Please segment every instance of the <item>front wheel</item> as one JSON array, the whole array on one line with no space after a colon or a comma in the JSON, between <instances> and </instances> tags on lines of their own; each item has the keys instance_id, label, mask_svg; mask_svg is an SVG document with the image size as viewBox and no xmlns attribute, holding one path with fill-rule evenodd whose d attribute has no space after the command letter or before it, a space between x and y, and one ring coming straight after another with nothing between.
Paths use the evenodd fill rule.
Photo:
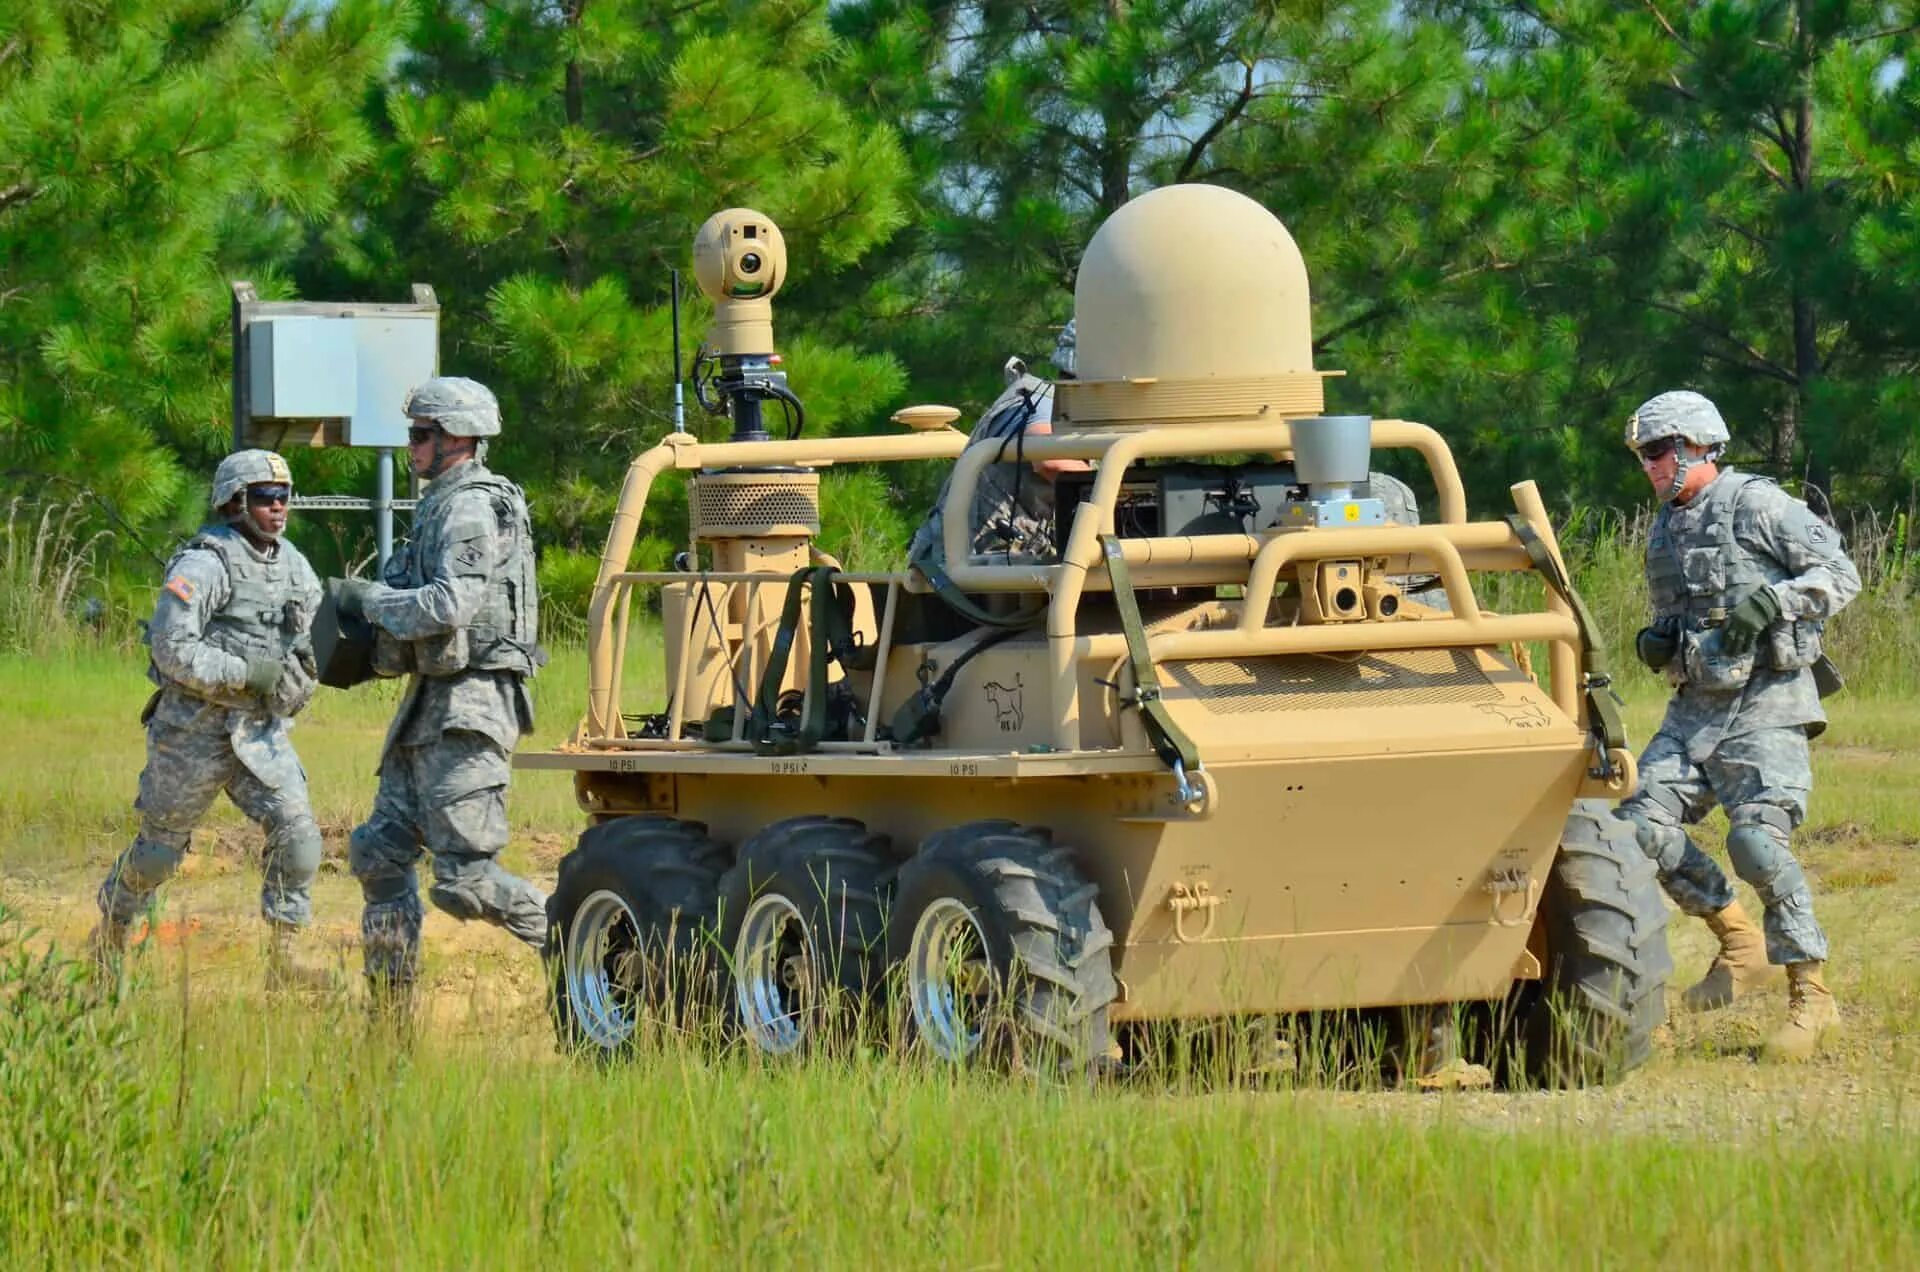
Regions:
<instances>
[{"instance_id":1,"label":"front wheel","mask_svg":"<svg viewBox=\"0 0 1920 1272\"><path fill-rule=\"evenodd\" d=\"M1051 831L998 821L972 823L938 834L902 868L889 934L890 961L903 966L914 1035L937 1059L958 1063L983 1055L1021 1067L1086 1069L1105 1060L1110 1049L1109 1011L1119 989L1111 966L1113 938L1100 912L1097 887L1080 869L1071 850L1054 842Z\"/></svg>"},{"instance_id":2,"label":"front wheel","mask_svg":"<svg viewBox=\"0 0 1920 1272\"><path fill-rule=\"evenodd\" d=\"M1527 1082L1547 1086L1578 1086L1611 1081L1644 1064L1652 1053L1652 1033L1665 1019L1665 987L1673 969L1666 934L1668 912L1653 864L1640 849L1631 824L1615 816L1603 802L1579 801L1569 817L1540 906L1547 951L1546 973L1519 1017L1520 1067Z\"/></svg>"}]
</instances>

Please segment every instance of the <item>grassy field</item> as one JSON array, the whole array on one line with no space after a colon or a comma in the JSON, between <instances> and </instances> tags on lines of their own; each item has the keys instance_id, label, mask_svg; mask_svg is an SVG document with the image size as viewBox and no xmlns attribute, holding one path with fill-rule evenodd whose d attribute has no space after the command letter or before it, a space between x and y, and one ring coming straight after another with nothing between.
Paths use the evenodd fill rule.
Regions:
<instances>
[{"instance_id":1,"label":"grassy field","mask_svg":"<svg viewBox=\"0 0 1920 1272\"><path fill-rule=\"evenodd\" d=\"M1755 1047L1781 1011L1780 994L1707 1018L1675 1018L1649 1067L1612 1089L1565 1094L1053 1087L864 1056L783 1066L705 1048L649 1047L633 1063L608 1072L554 1054L533 959L500 932L428 917L426 1030L410 1050L366 1029L353 996L315 1005L269 1003L258 991L257 834L223 803L205 827L140 959L136 992L115 1012L92 1011L38 955L84 935L99 875L132 833L144 682L130 653L0 659L0 903L13 913L0 937L0 1099L0 1265L489 1266L615 1258L652 1267L780 1257L803 1265L1014 1266L1093 1260L1131 1265L1632 1264L1659 1257L1767 1265L1844 1259L1891 1267L1920 1261L1920 714L1906 695L1874 689L1837 700L1833 729L1816 744L1817 798L1800 843L1835 950L1832 977L1850 1025L1845 1041L1802 1071L1755 1063ZM330 850L316 893L320 930L347 970L356 963L358 891L344 871L344 834L366 811L392 687L321 698L296 732ZM515 783L510 863L547 883L579 824L563 777L528 773ZM580 656L563 654L542 678L540 746L570 728L585 677ZM1676 987L1703 971L1711 945L1699 923L1675 921ZM1645 677L1627 678L1633 736L1643 741L1656 721L1660 698Z\"/></svg>"}]
</instances>

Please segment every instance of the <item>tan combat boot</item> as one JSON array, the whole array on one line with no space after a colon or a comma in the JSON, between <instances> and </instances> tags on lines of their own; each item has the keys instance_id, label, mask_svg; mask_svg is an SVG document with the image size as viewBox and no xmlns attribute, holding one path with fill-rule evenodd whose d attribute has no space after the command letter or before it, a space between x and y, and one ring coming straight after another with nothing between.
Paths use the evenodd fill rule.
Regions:
<instances>
[{"instance_id":1,"label":"tan combat boot","mask_svg":"<svg viewBox=\"0 0 1920 1272\"><path fill-rule=\"evenodd\" d=\"M1737 900L1706 918L1706 923L1720 941L1719 952L1703 979L1683 994L1683 1006L1689 1012L1704 1012L1726 1007L1745 994L1774 978L1775 972L1767 961L1763 933L1745 913Z\"/></svg>"},{"instance_id":2,"label":"tan combat boot","mask_svg":"<svg viewBox=\"0 0 1920 1272\"><path fill-rule=\"evenodd\" d=\"M1764 1048L1765 1059L1784 1061L1804 1061L1812 1055L1822 1040L1839 1032L1841 1021L1834 997L1824 983L1822 962L1805 962L1788 965L1789 1003L1786 1021L1767 1041Z\"/></svg>"},{"instance_id":3,"label":"tan combat boot","mask_svg":"<svg viewBox=\"0 0 1920 1272\"><path fill-rule=\"evenodd\" d=\"M328 968L302 958L298 952L300 928L289 924L270 922L265 975L265 989L270 994L292 991L331 992L340 988L339 978Z\"/></svg>"}]
</instances>

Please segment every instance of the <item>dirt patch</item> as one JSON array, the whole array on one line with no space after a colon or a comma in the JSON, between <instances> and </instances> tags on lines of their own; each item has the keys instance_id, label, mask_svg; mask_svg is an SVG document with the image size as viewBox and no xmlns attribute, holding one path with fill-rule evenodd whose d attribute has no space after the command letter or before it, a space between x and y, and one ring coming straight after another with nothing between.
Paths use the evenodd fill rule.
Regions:
<instances>
[{"instance_id":1,"label":"dirt patch","mask_svg":"<svg viewBox=\"0 0 1920 1272\"><path fill-rule=\"evenodd\" d=\"M528 860L540 870L550 874L557 869L558 863L574 847L574 841L566 836L554 833L537 833L519 837L517 841Z\"/></svg>"}]
</instances>

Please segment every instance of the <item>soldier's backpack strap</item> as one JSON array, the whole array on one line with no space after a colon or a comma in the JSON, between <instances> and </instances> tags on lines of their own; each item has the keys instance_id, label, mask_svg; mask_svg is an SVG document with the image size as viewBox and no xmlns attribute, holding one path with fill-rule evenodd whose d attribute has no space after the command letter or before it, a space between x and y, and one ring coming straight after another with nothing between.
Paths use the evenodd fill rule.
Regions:
<instances>
[{"instance_id":1,"label":"soldier's backpack strap","mask_svg":"<svg viewBox=\"0 0 1920 1272\"><path fill-rule=\"evenodd\" d=\"M1134 682L1134 695L1124 703L1139 710L1151 745L1179 782L1181 803L1191 805L1203 797L1203 790L1194 781L1205 770L1195 744L1173 718L1163 699L1161 683L1148 647L1148 642L1118 535L1102 534L1100 538L1110 576L1112 593L1129 656Z\"/></svg>"},{"instance_id":2,"label":"soldier's backpack strap","mask_svg":"<svg viewBox=\"0 0 1920 1272\"><path fill-rule=\"evenodd\" d=\"M1582 689L1588 709L1588 726L1594 742L1597 761L1590 775L1607 780L1615 775L1610 752L1626 746L1626 735L1620 711L1621 700L1612 687L1599 630L1589 610L1554 556L1527 521L1516 513L1505 518L1543 580L1571 609L1582 643Z\"/></svg>"}]
</instances>

